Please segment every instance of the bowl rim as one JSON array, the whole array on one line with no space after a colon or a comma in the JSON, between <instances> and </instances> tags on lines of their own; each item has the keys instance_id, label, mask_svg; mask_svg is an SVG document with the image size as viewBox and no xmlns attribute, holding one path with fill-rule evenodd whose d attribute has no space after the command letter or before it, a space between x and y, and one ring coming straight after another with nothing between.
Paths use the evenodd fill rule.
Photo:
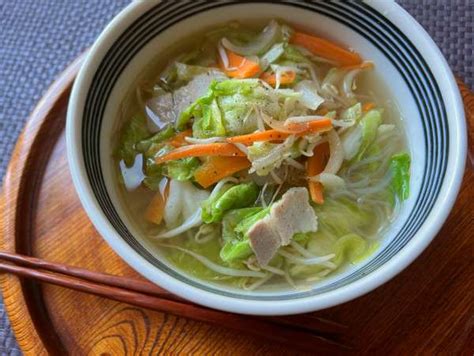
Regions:
<instances>
[{"instance_id":1,"label":"bowl rim","mask_svg":"<svg viewBox=\"0 0 474 356\"><path fill-rule=\"evenodd\" d=\"M445 209L434 209L423 223L420 229L407 244L394 256L375 271L335 290L304 298L273 301L263 301L238 299L206 291L182 282L153 266L127 244L118 234L105 216L96 202L85 171L80 137L82 118L82 108L97 65L123 28L127 27L133 19L157 2L132 2L113 19L94 43L77 77L72 90L68 108L66 129L67 155L72 178L74 185L84 209L98 232L122 259L149 280L184 298L209 307L237 313L259 315L277 315L294 314L319 310L340 304L366 294L391 279L409 265L429 244L443 225L455 201L462 182L466 156L467 144L463 105L455 79L443 55L426 31L399 5L394 2L373 0L366 3L383 14L389 14L389 18L397 26L411 26L411 35L417 39L418 46L423 41L423 58L427 52L438 58L441 65L443 78L449 86L449 92L442 95L449 95L455 104L454 115L447 116L451 128L460 139L451 145L448 152L454 157L454 170L445 179L437 196L437 202ZM440 79L439 74L434 74L437 83Z\"/></svg>"}]
</instances>

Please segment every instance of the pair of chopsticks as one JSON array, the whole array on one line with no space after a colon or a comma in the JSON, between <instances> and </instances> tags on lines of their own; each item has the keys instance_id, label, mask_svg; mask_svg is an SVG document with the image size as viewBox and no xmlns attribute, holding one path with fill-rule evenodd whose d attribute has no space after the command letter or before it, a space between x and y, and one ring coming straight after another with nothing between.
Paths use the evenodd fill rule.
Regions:
<instances>
[{"instance_id":1,"label":"pair of chopsticks","mask_svg":"<svg viewBox=\"0 0 474 356\"><path fill-rule=\"evenodd\" d=\"M343 325L327 320L306 314L280 317L256 317L224 312L200 306L180 298L149 282L126 277L116 276L88 270L82 268L46 261L38 258L6 252L0 252L0 271L7 272L20 276L100 296L117 301L196 320L239 331L308 351L339 350L350 349L350 347L338 341L337 336L342 334L347 328Z\"/></svg>"}]
</instances>

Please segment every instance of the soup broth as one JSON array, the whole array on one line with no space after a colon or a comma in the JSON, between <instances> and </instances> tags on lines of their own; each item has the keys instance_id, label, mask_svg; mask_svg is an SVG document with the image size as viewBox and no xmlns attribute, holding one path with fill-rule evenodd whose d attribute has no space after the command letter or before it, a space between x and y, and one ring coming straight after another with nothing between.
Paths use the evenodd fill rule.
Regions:
<instances>
[{"instance_id":1,"label":"soup broth","mask_svg":"<svg viewBox=\"0 0 474 356\"><path fill-rule=\"evenodd\" d=\"M165 51L168 55L151 60L123 102L114 158L124 203L136 226L178 270L198 278L250 290L284 285L294 288L307 287L362 261L376 251L385 230L396 217L400 206L408 196L410 159L405 141L402 120L389 90L377 77L373 63L357 54L311 34L298 32L286 24L272 20L267 26L234 23L208 30Z\"/></svg>"}]
</instances>

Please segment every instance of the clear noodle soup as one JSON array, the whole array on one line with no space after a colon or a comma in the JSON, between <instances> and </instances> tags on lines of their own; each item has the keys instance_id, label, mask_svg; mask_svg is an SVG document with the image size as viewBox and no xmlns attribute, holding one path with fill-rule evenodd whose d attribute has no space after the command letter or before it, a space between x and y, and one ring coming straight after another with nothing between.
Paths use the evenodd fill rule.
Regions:
<instances>
[{"instance_id":1,"label":"clear noodle soup","mask_svg":"<svg viewBox=\"0 0 474 356\"><path fill-rule=\"evenodd\" d=\"M402 121L388 90L377 78L375 65L370 60L340 45L311 33L301 32L282 22L272 20L264 26L234 23L208 30L166 51L165 57L153 58L123 102L114 158L123 199L131 217L142 233L178 270L197 278L249 290L279 287L306 288L363 261L376 251L385 230L397 216L400 206L409 196L410 157L405 142Z\"/></svg>"}]
</instances>

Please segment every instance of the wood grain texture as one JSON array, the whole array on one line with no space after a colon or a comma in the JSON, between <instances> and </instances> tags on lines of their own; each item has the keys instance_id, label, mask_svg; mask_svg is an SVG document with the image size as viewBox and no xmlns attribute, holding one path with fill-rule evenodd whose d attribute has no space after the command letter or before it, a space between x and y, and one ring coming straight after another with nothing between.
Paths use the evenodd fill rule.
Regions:
<instances>
[{"instance_id":1,"label":"wood grain texture","mask_svg":"<svg viewBox=\"0 0 474 356\"><path fill-rule=\"evenodd\" d=\"M349 325L346 339L355 345L358 354L471 354L474 350L474 322L473 243L474 173L469 168L465 175L462 190L453 210L438 236L422 255L407 269L385 285L358 299L317 313L317 315ZM0 278L6 307L19 344L27 355L55 354L100 355L171 354L295 354L290 346L285 348L259 339L186 319L143 309L58 287L19 279L3 273ZM65 112L70 85L79 66L77 62L71 66L47 94L33 114L17 144L5 181L0 203L0 236L3 249L112 274L142 278L119 258L98 235L82 208L73 187L66 160L64 133ZM465 112L474 113L472 94L467 89L464 94L470 97L470 106Z\"/></svg>"}]
</instances>

